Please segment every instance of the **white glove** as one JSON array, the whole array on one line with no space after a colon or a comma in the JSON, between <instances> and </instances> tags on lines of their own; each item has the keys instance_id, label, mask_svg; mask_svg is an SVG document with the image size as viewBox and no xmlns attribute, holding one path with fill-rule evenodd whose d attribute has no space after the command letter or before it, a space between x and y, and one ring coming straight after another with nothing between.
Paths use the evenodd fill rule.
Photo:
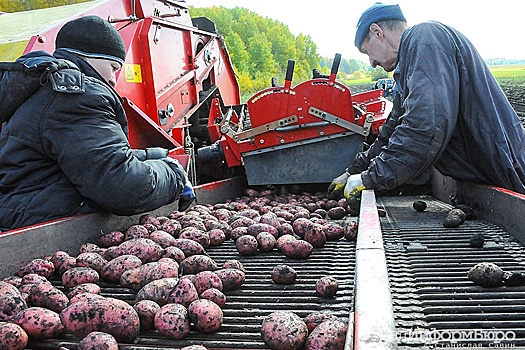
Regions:
<instances>
[{"instance_id":1,"label":"white glove","mask_svg":"<svg viewBox=\"0 0 525 350\"><path fill-rule=\"evenodd\" d=\"M347 179L349 178L350 174L346 172L341 175L332 180L332 181L328 188L328 194L330 198L332 198L339 197L339 193L342 192L343 189L346 185Z\"/></svg>"},{"instance_id":2,"label":"white glove","mask_svg":"<svg viewBox=\"0 0 525 350\"><path fill-rule=\"evenodd\" d=\"M364 191L365 187L361 178L361 174L353 174L348 177L345 188L344 189L344 196L348 199L352 199L358 196L363 189Z\"/></svg>"}]
</instances>

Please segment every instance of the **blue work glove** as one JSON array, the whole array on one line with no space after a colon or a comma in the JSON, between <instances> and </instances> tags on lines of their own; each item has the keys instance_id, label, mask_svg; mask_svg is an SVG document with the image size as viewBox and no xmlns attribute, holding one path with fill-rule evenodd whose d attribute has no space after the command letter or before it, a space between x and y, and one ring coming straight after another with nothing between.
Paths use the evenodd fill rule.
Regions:
<instances>
[{"instance_id":1,"label":"blue work glove","mask_svg":"<svg viewBox=\"0 0 525 350\"><path fill-rule=\"evenodd\" d=\"M344 195L347 199L348 200L354 200L360 196L362 190L366 189L365 188L361 178L361 174L353 174L348 177L344 190Z\"/></svg>"},{"instance_id":2,"label":"blue work glove","mask_svg":"<svg viewBox=\"0 0 525 350\"><path fill-rule=\"evenodd\" d=\"M187 175L184 169L181 165L177 160L170 157L162 158L162 160L166 162L172 169L178 172L182 176L182 180L185 185L184 186L183 190L180 194L178 200L179 200L178 207L178 211L185 211L191 205L195 198L195 194L191 183L188 179Z\"/></svg>"},{"instance_id":3,"label":"blue work glove","mask_svg":"<svg viewBox=\"0 0 525 350\"><path fill-rule=\"evenodd\" d=\"M178 208L179 211L183 211L187 210L195 199L196 197L193 188L192 184L188 181L187 181L184 187L183 191L180 195L179 199Z\"/></svg>"},{"instance_id":4,"label":"blue work glove","mask_svg":"<svg viewBox=\"0 0 525 350\"><path fill-rule=\"evenodd\" d=\"M328 188L328 194L329 198L333 199L337 199L342 198L343 194L343 191L346 185L346 183L350 175L350 174L346 172L341 175L332 180L332 181Z\"/></svg>"}]
</instances>

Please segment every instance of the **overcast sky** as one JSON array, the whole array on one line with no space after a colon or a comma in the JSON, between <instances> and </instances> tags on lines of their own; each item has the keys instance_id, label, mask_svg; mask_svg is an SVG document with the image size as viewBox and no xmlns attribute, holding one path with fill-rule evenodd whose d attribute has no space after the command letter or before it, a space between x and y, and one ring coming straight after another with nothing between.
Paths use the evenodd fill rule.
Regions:
<instances>
[{"instance_id":1,"label":"overcast sky","mask_svg":"<svg viewBox=\"0 0 525 350\"><path fill-rule=\"evenodd\" d=\"M525 2L521 0L502 0L490 2L484 2L477 0L400 0L396 1L381 1L387 4L399 4L407 20L409 26L430 19L437 20L450 25L462 32L474 43L483 58L525 59ZM359 53L353 44L357 20L364 10L376 2L375 0L328 0L322 1L276 0L186 0L188 5L198 7L223 6L229 8L237 6L246 8L264 17L268 17L286 24L294 35L301 33L309 35L316 44L322 56L332 57L339 53L345 58L359 59L368 62L367 56Z\"/></svg>"}]
</instances>

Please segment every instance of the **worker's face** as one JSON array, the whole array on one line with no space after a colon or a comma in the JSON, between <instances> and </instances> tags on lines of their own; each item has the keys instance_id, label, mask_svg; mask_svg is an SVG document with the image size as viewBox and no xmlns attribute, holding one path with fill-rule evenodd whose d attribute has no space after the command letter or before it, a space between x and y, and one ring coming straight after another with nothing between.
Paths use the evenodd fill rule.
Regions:
<instances>
[{"instance_id":1,"label":"worker's face","mask_svg":"<svg viewBox=\"0 0 525 350\"><path fill-rule=\"evenodd\" d=\"M121 67L120 63L112 60L103 59L95 58L85 58L88 62L112 87L116 87L116 73Z\"/></svg>"},{"instance_id":2,"label":"worker's face","mask_svg":"<svg viewBox=\"0 0 525 350\"><path fill-rule=\"evenodd\" d=\"M392 46L390 41L385 38L385 34L382 28L373 23L370 28L369 40L364 40L361 46L360 51L364 53L368 56L370 63L373 68L380 66L387 72L393 71L395 67L397 59L397 51Z\"/></svg>"}]
</instances>

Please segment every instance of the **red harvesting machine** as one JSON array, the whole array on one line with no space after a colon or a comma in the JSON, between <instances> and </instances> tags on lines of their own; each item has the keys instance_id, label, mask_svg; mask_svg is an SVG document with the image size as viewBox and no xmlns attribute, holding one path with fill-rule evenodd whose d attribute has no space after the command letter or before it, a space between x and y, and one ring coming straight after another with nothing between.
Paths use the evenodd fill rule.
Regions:
<instances>
[{"instance_id":1,"label":"red harvesting machine","mask_svg":"<svg viewBox=\"0 0 525 350\"><path fill-rule=\"evenodd\" d=\"M129 124L129 141L133 148L162 147L170 149L170 155L185 165L194 184L201 184L246 174L249 185L328 182L343 171L353 154L362 150L365 138L377 134L389 111L390 103L383 96L383 90L378 90L352 95L348 87L335 80L341 57L336 55L330 76L316 77L292 87L294 61L289 62L284 86L274 86L257 93L245 104L241 104L238 82L223 39L218 35L213 22L206 18L191 18L187 4L183 1L161 0L97 0L91 2L48 9L0 15L0 23L5 28L18 28L7 40L0 35L1 60L8 54L13 59L24 53L37 50L54 51L54 39L59 29L66 21L89 14L94 14L106 19L118 29L124 40L127 50L126 63L119 73L116 89L123 98ZM29 29L24 30L20 23L32 23Z\"/></svg>"}]
</instances>

